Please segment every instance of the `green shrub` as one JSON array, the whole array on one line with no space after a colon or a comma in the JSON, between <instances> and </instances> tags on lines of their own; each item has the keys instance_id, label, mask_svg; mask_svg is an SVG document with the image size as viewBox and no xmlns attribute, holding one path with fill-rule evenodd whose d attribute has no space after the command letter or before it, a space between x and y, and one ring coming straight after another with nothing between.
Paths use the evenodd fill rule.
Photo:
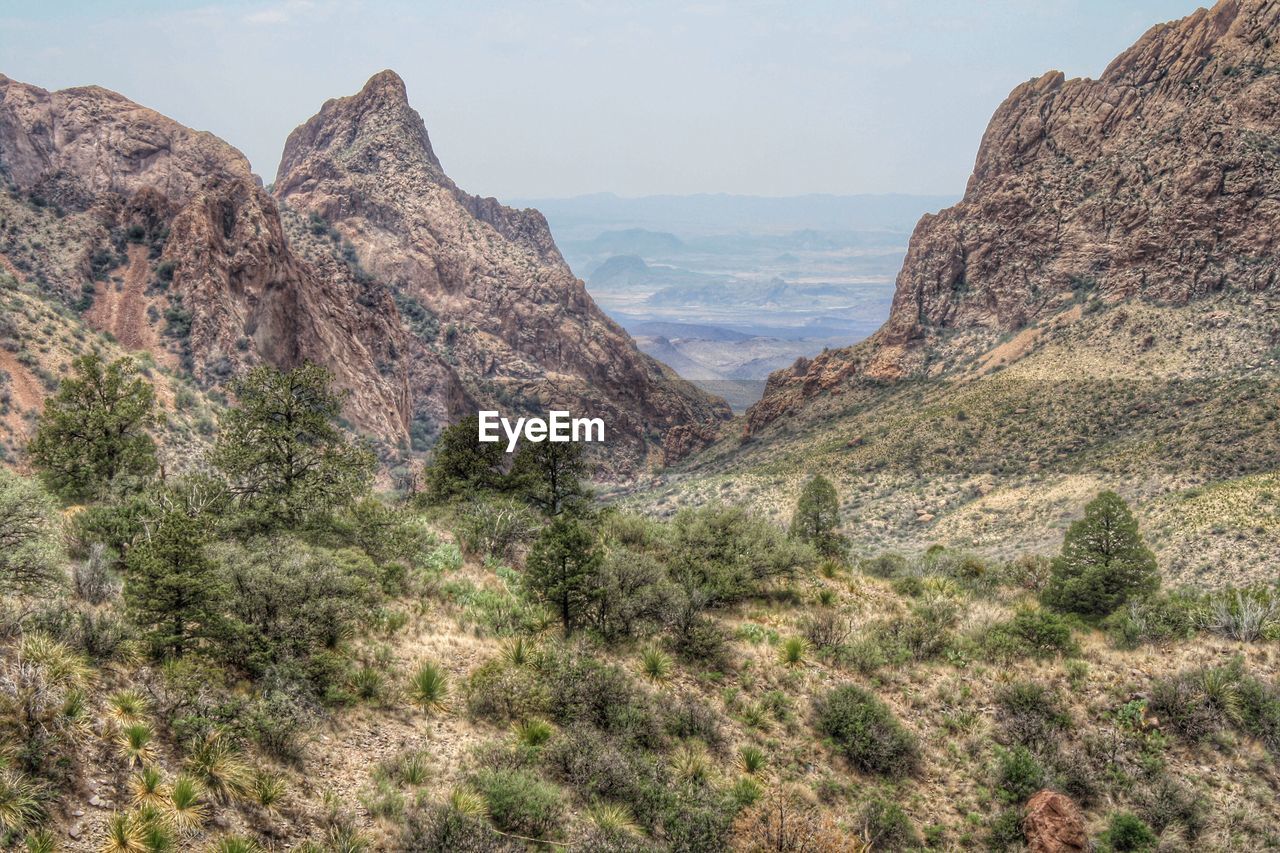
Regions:
<instances>
[{"instance_id":1,"label":"green shrub","mask_svg":"<svg viewBox=\"0 0 1280 853\"><path fill-rule=\"evenodd\" d=\"M871 693L855 685L845 685L831 690L814 703L816 726L855 767L867 772L890 777L900 777L913 773L918 765L919 751L915 737L900 724L886 705Z\"/></svg>"},{"instance_id":2,"label":"green shrub","mask_svg":"<svg viewBox=\"0 0 1280 853\"><path fill-rule=\"evenodd\" d=\"M1108 853L1112 851L1146 851L1155 849L1158 839L1149 826L1136 816L1127 812L1115 812L1110 817L1107 829L1099 839L1099 850Z\"/></svg>"},{"instance_id":3,"label":"green shrub","mask_svg":"<svg viewBox=\"0 0 1280 853\"><path fill-rule=\"evenodd\" d=\"M483 664L472 672L463 689L463 696L469 716L499 724L523 719L544 709L548 698L535 673L531 669L512 665L500 658L494 658Z\"/></svg>"},{"instance_id":4,"label":"green shrub","mask_svg":"<svg viewBox=\"0 0 1280 853\"><path fill-rule=\"evenodd\" d=\"M1047 658L1057 655L1074 656L1079 654L1079 647L1073 637L1071 623L1064 617L1043 609L1028 608L1018 611L1010 621L995 626L987 631L979 640L980 649L991 659L1000 662L1006 662L1024 657Z\"/></svg>"},{"instance_id":5,"label":"green shrub","mask_svg":"<svg viewBox=\"0 0 1280 853\"><path fill-rule=\"evenodd\" d=\"M889 800L879 797L875 797L865 803L859 811L858 820L861 830L861 838L871 845L872 850L899 850L914 847L920 843L920 839L910 819L900 806Z\"/></svg>"},{"instance_id":6,"label":"green shrub","mask_svg":"<svg viewBox=\"0 0 1280 853\"><path fill-rule=\"evenodd\" d=\"M886 552L871 558L864 559L858 567L865 573L873 576L887 579L896 577L902 574L907 566L907 560L903 555L892 552Z\"/></svg>"},{"instance_id":7,"label":"green shrub","mask_svg":"<svg viewBox=\"0 0 1280 853\"><path fill-rule=\"evenodd\" d=\"M1206 616L1203 596L1185 590L1165 593L1159 593L1137 600L1133 600L1105 620L1104 626L1115 644L1121 648L1132 649L1144 644L1155 644L1186 640L1195 635Z\"/></svg>"},{"instance_id":8,"label":"green shrub","mask_svg":"<svg viewBox=\"0 0 1280 853\"><path fill-rule=\"evenodd\" d=\"M484 798L494 824L501 830L538 839L554 839L560 837L564 826L565 803L559 790L526 770L503 770L485 769L471 778L471 784Z\"/></svg>"},{"instance_id":9,"label":"green shrub","mask_svg":"<svg viewBox=\"0 0 1280 853\"><path fill-rule=\"evenodd\" d=\"M1058 736L1070 727L1070 717L1065 710L1056 691L1039 683L1020 681L1003 687L996 692L997 717L1008 740L1014 743L1039 749L1054 743Z\"/></svg>"},{"instance_id":10,"label":"green shrub","mask_svg":"<svg viewBox=\"0 0 1280 853\"><path fill-rule=\"evenodd\" d=\"M1046 785L1046 772L1044 768L1032 753L1022 745L1008 750L998 749L994 774L994 784L1001 799L1008 804L1021 804Z\"/></svg>"},{"instance_id":11,"label":"green shrub","mask_svg":"<svg viewBox=\"0 0 1280 853\"><path fill-rule=\"evenodd\" d=\"M1131 599L1151 594L1159 587L1160 579L1155 556L1146 546L1139 531L1137 522L1127 504L1114 492L1102 492L1085 507L1084 517L1072 524L1065 536L1061 553L1053 561L1051 578L1043 593L1044 602L1057 609L1092 616L1106 616Z\"/></svg>"}]
</instances>

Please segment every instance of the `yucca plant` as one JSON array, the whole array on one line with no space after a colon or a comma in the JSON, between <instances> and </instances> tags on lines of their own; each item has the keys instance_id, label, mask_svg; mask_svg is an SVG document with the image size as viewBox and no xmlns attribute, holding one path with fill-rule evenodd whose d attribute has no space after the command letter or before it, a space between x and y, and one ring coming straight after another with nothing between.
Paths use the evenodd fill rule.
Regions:
<instances>
[{"instance_id":1,"label":"yucca plant","mask_svg":"<svg viewBox=\"0 0 1280 853\"><path fill-rule=\"evenodd\" d=\"M208 808L202 800L203 791L199 783L192 776L180 775L168 791L167 810L170 822L178 832L190 832L202 826L208 814Z\"/></svg>"},{"instance_id":2,"label":"yucca plant","mask_svg":"<svg viewBox=\"0 0 1280 853\"><path fill-rule=\"evenodd\" d=\"M424 752L420 751L411 751L399 757L395 763L394 773L401 783L413 786L417 786L425 784L429 778L430 772L429 756Z\"/></svg>"},{"instance_id":3,"label":"yucca plant","mask_svg":"<svg viewBox=\"0 0 1280 853\"><path fill-rule=\"evenodd\" d=\"M57 843L52 833L47 830L43 830L28 835L24 841L26 853L56 853L57 849Z\"/></svg>"},{"instance_id":4,"label":"yucca plant","mask_svg":"<svg viewBox=\"0 0 1280 853\"><path fill-rule=\"evenodd\" d=\"M147 709L146 699L137 691L130 689L120 691L108 697L108 716L122 727L144 722Z\"/></svg>"},{"instance_id":5,"label":"yucca plant","mask_svg":"<svg viewBox=\"0 0 1280 853\"><path fill-rule=\"evenodd\" d=\"M146 828L129 813L114 813L108 821L106 838L100 848L100 853L148 853Z\"/></svg>"},{"instance_id":6,"label":"yucca plant","mask_svg":"<svg viewBox=\"0 0 1280 853\"><path fill-rule=\"evenodd\" d=\"M1229 722L1238 724L1242 715L1242 701L1237 678L1234 673L1225 668L1217 668L1204 671L1200 679L1200 689L1207 704L1214 708Z\"/></svg>"},{"instance_id":7,"label":"yucca plant","mask_svg":"<svg viewBox=\"0 0 1280 853\"><path fill-rule=\"evenodd\" d=\"M37 664L46 670L50 681L74 686L82 684L87 680L89 669L83 658L67 646L42 633L25 634L20 647L20 658L26 662Z\"/></svg>"},{"instance_id":8,"label":"yucca plant","mask_svg":"<svg viewBox=\"0 0 1280 853\"><path fill-rule=\"evenodd\" d=\"M162 810L152 805L143 805L134 810L131 820L140 829L145 849L150 853L167 853L173 849L174 845L173 829Z\"/></svg>"},{"instance_id":9,"label":"yucca plant","mask_svg":"<svg viewBox=\"0 0 1280 853\"><path fill-rule=\"evenodd\" d=\"M283 778L275 774L266 772L259 772L254 778L252 789L253 800L261 807L270 812L274 812L284 796L286 789L286 784Z\"/></svg>"},{"instance_id":10,"label":"yucca plant","mask_svg":"<svg viewBox=\"0 0 1280 853\"><path fill-rule=\"evenodd\" d=\"M118 752L130 767L136 766L140 767L150 764L154 758L153 733L148 725L141 723L136 723L123 728L117 738Z\"/></svg>"},{"instance_id":11,"label":"yucca plant","mask_svg":"<svg viewBox=\"0 0 1280 853\"><path fill-rule=\"evenodd\" d=\"M263 853L263 848L254 840L241 836L226 836L217 840L212 849L212 853Z\"/></svg>"},{"instance_id":12,"label":"yucca plant","mask_svg":"<svg viewBox=\"0 0 1280 853\"><path fill-rule=\"evenodd\" d=\"M514 731L518 742L526 746L533 747L540 746L550 739L554 732L553 726L546 721L535 717L515 724Z\"/></svg>"},{"instance_id":13,"label":"yucca plant","mask_svg":"<svg viewBox=\"0 0 1280 853\"><path fill-rule=\"evenodd\" d=\"M352 692L361 700L370 701L381 697L385 684L385 677L383 673L371 666L363 666L353 673L351 681Z\"/></svg>"},{"instance_id":14,"label":"yucca plant","mask_svg":"<svg viewBox=\"0 0 1280 853\"><path fill-rule=\"evenodd\" d=\"M737 764L739 769L745 774L754 775L764 769L766 762L765 753L759 747L752 745L745 745L740 749Z\"/></svg>"},{"instance_id":15,"label":"yucca plant","mask_svg":"<svg viewBox=\"0 0 1280 853\"><path fill-rule=\"evenodd\" d=\"M371 849L370 841L353 827L347 826L331 828L327 834L326 841L326 850L330 853L364 853Z\"/></svg>"},{"instance_id":16,"label":"yucca plant","mask_svg":"<svg viewBox=\"0 0 1280 853\"><path fill-rule=\"evenodd\" d=\"M807 644L803 637L790 637L783 641L780 655L783 663L788 666L796 666L802 663L807 649Z\"/></svg>"},{"instance_id":17,"label":"yucca plant","mask_svg":"<svg viewBox=\"0 0 1280 853\"><path fill-rule=\"evenodd\" d=\"M672 768L678 778L687 783L702 783L708 780L711 770L711 765L705 749L695 745L684 745L675 751L672 760Z\"/></svg>"},{"instance_id":18,"label":"yucca plant","mask_svg":"<svg viewBox=\"0 0 1280 853\"><path fill-rule=\"evenodd\" d=\"M439 712L445 709L448 690L448 679L442 668L433 662L424 662L410 679L410 697L413 702L428 712Z\"/></svg>"},{"instance_id":19,"label":"yucca plant","mask_svg":"<svg viewBox=\"0 0 1280 853\"><path fill-rule=\"evenodd\" d=\"M193 749L187 761L187 768L211 796L224 803L243 799L249 791L252 783L252 773L233 744L220 732L215 730L208 733Z\"/></svg>"},{"instance_id":20,"label":"yucca plant","mask_svg":"<svg viewBox=\"0 0 1280 853\"><path fill-rule=\"evenodd\" d=\"M600 831L608 835L638 835L641 831L630 811L623 805L619 804L598 802L588 808L587 817Z\"/></svg>"},{"instance_id":21,"label":"yucca plant","mask_svg":"<svg viewBox=\"0 0 1280 853\"><path fill-rule=\"evenodd\" d=\"M10 832L20 833L39 823L44 817L40 787L25 775L13 770L2 770L0 774L0 829Z\"/></svg>"},{"instance_id":22,"label":"yucca plant","mask_svg":"<svg viewBox=\"0 0 1280 853\"><path fill-rule=\"evenodd\" d=\"M836 597L835 591L827 587L823 587L818 592L817 597L817 601L820 606L829 607L835 603Z\"/></svg>"},{"instance_id":23,"label":"yucca plant","mask_svg":"<svg viewBox=\"0 0 1280 853\"><path fill-rule=\"evenodd\" d=\"M768 710L764 705L758 702L745 703L739 714L740 719L749 727L763 730L769 729L771 723Z\"/></svg>"},{"instance_id":24,"label":"yucca plant","mask_svg":"<svg viewBox=\"0 0 1280 853\"><path fill-rule=\"evenodd\" d=\"M659 648L649 648L642 652L640 667L641 673L647 678L655 682L665 682L670 676L672 668L672 658Z\"/></svg>"},{"instance_id":25,"label":"yucca plant","mask_svg":"<svg viewBox=\"0 0 1280 853\"><path fill-rule=\"evenodd\" d=\"M450 793L448 801L450 808L459 814L477 818L487 818L489 811L488 804L484 796L472 788L465 786L461 786L453 789Z\"/></svg>"},{"instance_id":26,"label":"yucca plant","mask_svg":"<svg viewBox=\"0 0 1280 853\"><path fill-rule=\"evenodd\" d=\"M159 769L153 766L145 766L130 778L131 799L133 806L142 806L147 805L158 806L167 803L167 795L163 781L163 775Z\"/></svg>"},{"instance_id":27,"label":"yucca plant","mask_svg":"<svg viewBox=\"0 0 1280 853\"><path fill-rule=\"evenodd\" d=\"M503 646L502 653L505 660L511 665L517 667L522 667L529 663L532 657L530 645L523 637L516 637Z\"/></svg>"}]
</instances>

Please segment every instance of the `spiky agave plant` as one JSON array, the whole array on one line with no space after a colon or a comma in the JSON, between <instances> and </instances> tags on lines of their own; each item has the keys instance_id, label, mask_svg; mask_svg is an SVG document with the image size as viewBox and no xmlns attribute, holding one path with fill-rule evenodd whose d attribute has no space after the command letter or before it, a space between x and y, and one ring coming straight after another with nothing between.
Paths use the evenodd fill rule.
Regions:
<instances>
[{"instance_id":1,"label":"spiky agave plant","mask_svg":"<svg viewBox=\"0 0 1280 853\"><path fill-rule=\"evenodd\" d=\"M21 833L43 820L44 814L41 798L42 791L39 785L17 770L0 770L0 828L8 832Z\"/></svg>"},{"instance_id":2,"label":"spiky agave plant","mask_svg":"<svg viewBox=\"0 0 1280 853\"><path fill-rule=\"evenodd\" d=\"M401 783L414 786L425 784L429 777L430 771L429 755L423 751L416 750L404 754L397 759L394 768L394 774Z\"/></svg>"},{"instance_id":3,"label":"spiky agave plant","mask_svg":"<svg viewBox=\"0 0 1280 853\"><path fill-rule=\"evenodd\" d=\"M332 827L327 834L325 848L330 853L365 853L371 849L371 845L369 839L353 827L349 826Z\"/></svg>"},{"instance_id":4,"label":"spiky agave plant","mask_svg":"<svg viewBox=\"0 0 1280 853\"><path fill-rule=\"evenodd\" d=\"M174 848L174 831L166 815L159 807L152 805L144 805L135 809L131 819L140 828L144 842L145 849L150 853L166 853Z\"/></svg>"},{"instance_id":5,"label":"spiky agave plant","mask_svg":"<svg viewBox=\"0 0 1280 853\"><path fill-rule=\"evenodd\" d=\"M669 679L672 668L672 660L670 656L658 648L648 648L642 652L640 664L641 673L652 682L664 682Z\"/></svg>"},{"instance_id":6,"label":"spiky agave plant","mask_svg":"<svg viewBox=\"0 0 1280 853\"><path fill-rule=\"evenodd\" d=\"M515 667L522 667L531 662L533 649L524 637L516 637L505 644L502 649L503 656L507 663Z\"/></svg>"},{"instance_id":7,"label":"spiky agave plant","mask_svg":"<svg viewBox=\"0 0 1280 853\"><path fill-rule=\"evenodd\" d=\"M154 757L153 733L148 725L141 723L136 723L123 728L117 737L118 752L130 767L136 766L140 767L150 764Z\"/></svg>"},{"instance_id":8,"label":"spiky agave plant","mask_svg":"<svg viewBox=\"0 0 1280 853\"><path fill-rule=\"evenodd\" d=\"M612 803L597 802L588 808L587 817L602 833L609 835L639 835L641 831L630 811L624 805Z\"/></svg>"},{"instance_id":9,"label":"spiky agave plant","mask_svg":"<svg viewBox=\"0 0 1280 853\"><path fill-rule=\"evenodd\" d=\"M531 718L516 724L513 728L517 741L525 746L534 747L540 746L550 739L554 732L553 727L547 721L537 718Z\"/></svg>"},{"instance_id":10,"label":"spiky agave plant","mask_svg":"<svg viewBox=\"0 0 1280 853\"><path fill-rule=\"evenodd\" d=\"M177 778L169 790L166 806L170 822L176 830L182 833L193 831L203 825L208 813L208 806L202 801L203 791L198 781L190 776L182 775Z\"/></svg>"},{"instance_id":11,"label":"spiky agave plant","mask_svg":"<svg viewBox=\"0 0 1280 853\"><path fill-rule=\"evenodd\" d=\"M448 690L448 680L444 671L439 665L432 662L424 662L410 678L409 692L411 700L420 707L429 712L439 712L445 710Z\"/></svg>"},{"instance_id":12,"label":"spiky agave plant","mask_svg":"<svg viewBox=\"0 0 1280 853\"><path fill-rule=\"evenodd\" d=\"M22 660L39 665L45 669L50 681L75 686L81 685L88 679L89 669L83 658L65 645L42 633L31 633L25 635L20 646L20 656Z\"/></svg>"},{"instance_id":13,"label":"spiky agave plant","mask_svg":"<svg viewBox=\"0 0 1280 853\"><path fill-rule=\"evenodd\" d=\"M243 799L249 791L252 783L252 772L234 745L217 729L206 734L191 752L187 760L187 769L204 787L211 796L224 803Z\"/></svg>"},{"instance_id":14,"label":"spiky agave plant","mask_svg":"<svg viewBox=\"0 0 1280 853\"><path fill-rule=\"evenodd\" d=\"M108 821L106 837L100 848L100 853L147 853L147 836L144 828L131 813L114 813Z\"/></svg>"},{"instance_id":15,"label":"spiky agave plant","mask_svg":"<svg viewBox=\"0 0 1280 853\"><path fill-rule=\"evenodd\" d=\"M130 778L131 801L134 806L161 806L167 802L167 795L164 784L163 775L159 769L153 766L145 766Z\"/></svg>"}]
</instances>

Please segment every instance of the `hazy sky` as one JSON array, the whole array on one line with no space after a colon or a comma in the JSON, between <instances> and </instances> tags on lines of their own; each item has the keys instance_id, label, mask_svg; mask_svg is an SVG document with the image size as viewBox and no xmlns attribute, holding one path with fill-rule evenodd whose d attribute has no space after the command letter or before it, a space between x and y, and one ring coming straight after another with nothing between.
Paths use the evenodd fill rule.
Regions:
<instances>
[{"instance_id":1,"label":"hazy sky","mask_svg":"<svg viewBox=\"0 0 1280 853\"><path fill-rule=\"evenodd\" d=\"M374 72L390 66L405 78L413 105L424 115L437 153L454 179L469 191L509 198L611 191L626 195L705 192L768 194L889 192L961 193L984 126L1011 87L1050 68L1091 77L1153 24L1185 15L1200 5L1191 0L965 0L621 2L610 0L403 2L288 0L281 2L0 2L0 73L52 89L96 82L197 128L210 130L242 149L267 181L272 181L285 136L330 97L352 93Z\"/></svg>"}]
</instances>

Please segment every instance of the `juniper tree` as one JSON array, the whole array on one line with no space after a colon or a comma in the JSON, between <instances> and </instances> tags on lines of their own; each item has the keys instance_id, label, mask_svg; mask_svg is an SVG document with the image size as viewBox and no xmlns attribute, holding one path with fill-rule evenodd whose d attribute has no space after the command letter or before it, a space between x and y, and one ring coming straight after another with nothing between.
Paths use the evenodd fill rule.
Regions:
<instances>
[{"instance_id":1,"label":"juniper tree","mask_svg":"<svg viewBox=\"0 0 1280 853\"><path fill-rule=\"evenodd\" d=\"M222 589L216 564L204 553L209 531L208 519L183 507L165 508L150 525L144 540L130 551L126 564L125 601L134 622L142 628L156 658L180 658L200 640L209 637L217 628Z\"/></svg>"},{"instance_id":2,"label":"juniper tree","mask_svg":"<svg viewBox=\"0 0 1280 853\"><path fill-rule=\"evenodd\" d=\"M59 574L56 511L53 501L36 482L21 477L0 468L0 593L37 592L57 579Z\"/></svg>"},{"instance_id":3,"label":"juniper tree","mask_svg":"<svg viewBox=\"0 0 1280 853\"><path fill-rule=\"evenodd\" d=\"M559 616L565 637L569 636L589 605L593 586L592 579L600 566L601 558L593 533L579 520L565 515L555 519L544 529L535 542L526 561L525 582L530 592L538 599L552 607Z\"/></svg>"},{"instance_id":4,"label":"juniper tree","mask_svg":"<svg viewBox=\"0 0 1280 853\"><path fill-rule=\"evenodd\" d=\"M822 556L836 556L843 553L846 544L844 539L836 530L840 523L840 508L836 490L829 480L819 474L812 477L805 485L798 500L791 522L790 533L792 537L811 544Z\"/></svg>"},{"instance_id":5,"label":"juniper tree","mask_svg":"<svg viewBox=\"0 0 1280 853\"><path fill-rule=\"evenodd\" d=\"M1131 598L1149 594L1159 587L1160 580L1155 555L1145 546L1136 520L1125 501L1113 492L1104 491L1086 506L1083 518L1073 523L1065 536L1060 555L1053 560L1051 577L1043 595L1044 602L1060 610L1095 616L1107 615Z\"/></svg>"},{"instance_id":6,"label":"juniper tree","mask_svg":"<svg viewBox=\"0 0 1280 853\"><path fill-rule=\"evenodd\" d=\"M27 451L49 488L65 500L86 501L103 497L114 487L135 488L157 469L155 443L147 431L156 424L154 391L150 383L138 375L132 359L125 357L106 365L97 354L87 354L72 361L72 375L62 381L56 394L47 401L36 432Z\"/></svg>"},{"instance_id":7,"label":"juniper tree","mask_svg":"<svg viewBox=\"0 0 1280 853\"><path fill-rule=\"evenodd\" d=\"M565 512L575 512L585 506L591 492L583 482L588 470L582 445L570 442L525 442L517 452L508 481L515 490L546 516L553 518Z\"/></svg>"},{"instance_id":8,"label":"juniper tree","mask_svg":"<svg viewBox=\"0 0 1280 853\"><path fill-rule=\"evenodd\" d=\"M349 438L337 424L343 397L329 389L333 375L320 366L309 364L284 373L266 365L256 368L235 385L237 405L224 415L220 438L213 452L212 461L230 481L233 494L258 523L270 528L294 526L313 516L349 506L369 489L377 459L368 447Z\"/></svg>"},{"instance_id":9,"label":"juniper tree","mask_svg":"<svg viewBox=\"0 0 1280 853\"><path fill-rule=\"evenodd\" d=\"M506 455L500 442L479 442L479 417L472 415L444 429L435 445L431 463L424 469L426 484L423 497L427 502L435 504L445 503L457 498L473 497L478 493L498 489L504 477L502 469Z\"/></svg>"}]
</instances>

